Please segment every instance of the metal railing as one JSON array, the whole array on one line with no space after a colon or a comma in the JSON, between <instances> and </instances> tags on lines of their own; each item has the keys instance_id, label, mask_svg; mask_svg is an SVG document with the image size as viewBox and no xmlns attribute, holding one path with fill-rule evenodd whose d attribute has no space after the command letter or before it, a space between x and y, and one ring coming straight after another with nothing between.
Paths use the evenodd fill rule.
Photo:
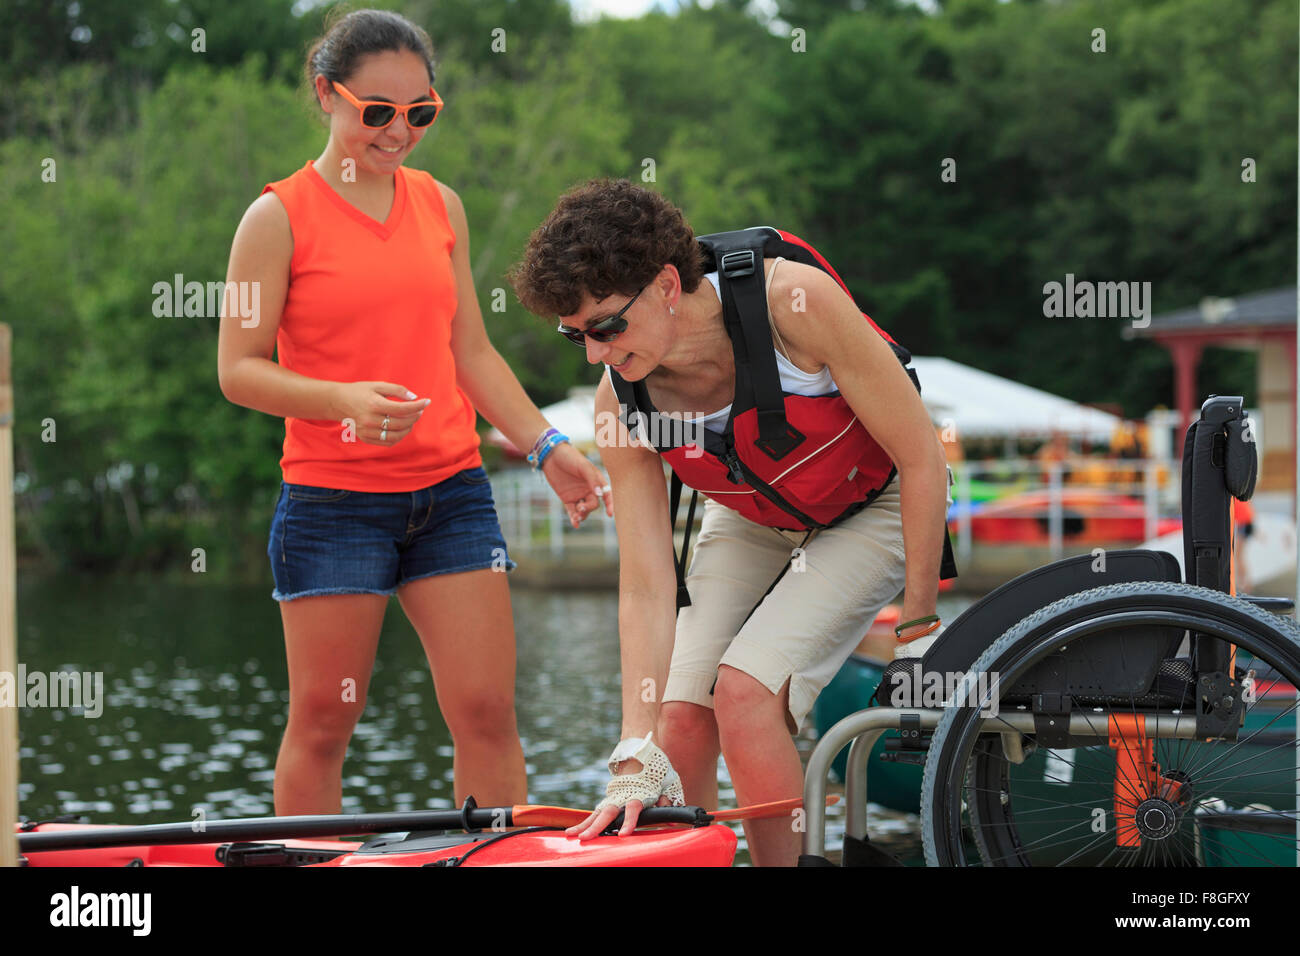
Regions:
<instances>
[{"instance_id":1,"label":"metal railing","mask_svg":"<svg viewBox=\"0 0 1300 956\"><path fill-rule=\"evenodd\" d=\"M1078 458L1059 463L1022 458L959 462L951 466L955 479L950 519L955 522L954 545L959 566L970 565L973 543L972 522L984 505L975 501L976 482L1005 486L1008 495L1047 491L1042 512L1018 510L1018 519L1033 514L1045 522L1046 540L1053 561L1064 556L1069 493L1086 489L1101 490L1142 500L1144 541L1157 536L1160 519L1181 514L1180 464L1156 459ZM615 523L595 515L576 530L568 526L563 507L543 478L527 467L494 471L491 478L500 523L511 552L559 560L571 553L617 555ZM1108 509L1103 506L1089 511L1092 517L1120 516L1128 513L1118 507ZM1107 477L1103 481L1081 480L1090 471ZM686 512L685 500L678 518L679 532ZM697 527L703 512L700 507L695 514Z\"/></svg>"},{"instance_id":2,"label":"metal railing","mask_svg":"<svg viewBox=\"0 0 1300 956\"><path fill-rule=\"evenodd\" d=\"M602 515L594 515L576 529L569 526L564 508L544 478L529 467L502 469L490 475L499 521L511 554L548 557L556 560L574 552L585 554L602 553L610 557L617 556L617 542L614 522Z\"/></svg>"},{"instance_id":3,"label":"metal railing","mask_svg":"<svg viewBox=\"0 0 1300 956\"><path fill-rule=\"evenodd\" d=\"M1180 463L1154 459L1077 457L1064 461L1043 461L1035 459L1002 459L985 462L960 462L951 466L954 474L950 518L956 522L955 548L959 562L969 563L973 546L972 521L979 507L974 500L973 482L1005 484L1009 495L1048 492L1041 511L1018 509L1016 518L1037 517L1044 520L1052 561L1064 556L1067 497L1072 492L1084 490L1102 491L1141 500L1143 507L1143 541L1157 537L1161 517L1181 515ZM1089 517L1125 517L1129 513L1121 507L1089 509ZM1089 473L1099 476L1088 481Z\"/></svg>"}]
</instances>

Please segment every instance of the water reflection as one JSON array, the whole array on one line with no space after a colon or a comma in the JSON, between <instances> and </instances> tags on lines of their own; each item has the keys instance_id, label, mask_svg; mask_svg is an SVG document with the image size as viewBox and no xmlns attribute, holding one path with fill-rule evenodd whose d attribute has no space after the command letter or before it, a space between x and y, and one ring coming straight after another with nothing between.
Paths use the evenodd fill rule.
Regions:
<instances>
[{"instance_id":1,"label":"water reflection","mask_svg":"<svg viewBox=\"0 0 1300 956\"><path fill-rule=\"evenodd\" d=\"M271 814L273 767L287 713L287 681L279 613L267 587L229 587L196 581L167 584L151 579L22 578L19 589L19 658L31 670L103 671L105 697L102 716L92 719L58 708L25 708L20 713L20 813L35 820L70 812L89 813L95 822L152 823L189 820L200 807L209 819ZM512 598L518 641L517 703L532 802L587 807L601 796L608 774L604 762L621 729L616 596L613 592L547 593L515 589ZM451 808L454 803L451 738L438 712L427 663L417 637L395 602L386 616L367 704L344 765L343 809L348 812ZM873 811L873 833L915 834L914 821ZM828 842L836 846L842 833L842 807L829 813ZM720 763L720 798L724 806L736 803L730 781ZM807 732L799 744L805 754L814 741Z\"/></svg>"}]
</instances>

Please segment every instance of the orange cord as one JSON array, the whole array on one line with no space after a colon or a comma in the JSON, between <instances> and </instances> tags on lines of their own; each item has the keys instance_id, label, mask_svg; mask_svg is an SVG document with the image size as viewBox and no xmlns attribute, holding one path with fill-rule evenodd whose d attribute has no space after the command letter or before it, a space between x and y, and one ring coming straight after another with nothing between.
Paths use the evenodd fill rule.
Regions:
<instances>
[{"instance_id":1,"label":"orange cord","mask_svg":"<svg viewBox=\"0 0 1300 956\"><path fill-rule=\"evenodd\" d=\"M896 634L898 643L905 644L923 637L937 630L941 625L942 621L935 621L929 625L926 629L908 637L904 637Z\"/></svg>"}]
</instances>

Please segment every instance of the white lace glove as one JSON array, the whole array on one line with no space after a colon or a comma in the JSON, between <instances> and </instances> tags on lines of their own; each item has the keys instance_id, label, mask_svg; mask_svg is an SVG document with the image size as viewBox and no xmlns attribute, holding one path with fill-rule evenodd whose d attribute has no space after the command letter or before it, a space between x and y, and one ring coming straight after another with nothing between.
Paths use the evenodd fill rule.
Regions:
<instances>
[{"instance_id":1,"label":"white lace glove","mask_svg":"<svg viewBox=\"0 0 1300 956\"><path fill-rule=\"evenodd\" d=\"M595 808L597 812L608 807L621 808L631 800L638 800L647 808L656 805L661 795L667 797L671 805L684 807L685 801L681 781L665 753L652 742L652 732L642 740L632 738L621 741L611 755L608 764L612 777L606 788L607 796ZM638 759L643 768L635 774L616 774L618 763L628 759Z\"/></svg>"}]
</instances>

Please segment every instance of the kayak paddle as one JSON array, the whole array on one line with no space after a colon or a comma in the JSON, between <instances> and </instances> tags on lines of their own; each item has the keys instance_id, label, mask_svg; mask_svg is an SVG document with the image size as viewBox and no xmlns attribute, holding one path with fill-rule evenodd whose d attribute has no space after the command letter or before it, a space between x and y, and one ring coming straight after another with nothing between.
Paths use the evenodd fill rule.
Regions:
<instances>
[{"instance_id":1,"label":"kayak paddle","mask_svg":"<svg viewBox=\"0 0 1300 956\"><path fill-rule=\"evenodd\" d=\"M323 837L346 834L433 830L499 830L521 826L572 826L588 818L590 811L569 808L529 805L480 809L470 797L461 810L398 811L385 813L279 816L210 821L94 828L25 833L18 832L20 853L79 848L141 846ZM642 811L637 824L646 826L669 824L700 826L725 820L754 819L786 815L803 804L801 797L790 800L710 813L698 807L651 807ZM826 799L829 806L839 799L833 796ZM610 827L621 825L622 813Z\"/></svg>"}]
</instances>

